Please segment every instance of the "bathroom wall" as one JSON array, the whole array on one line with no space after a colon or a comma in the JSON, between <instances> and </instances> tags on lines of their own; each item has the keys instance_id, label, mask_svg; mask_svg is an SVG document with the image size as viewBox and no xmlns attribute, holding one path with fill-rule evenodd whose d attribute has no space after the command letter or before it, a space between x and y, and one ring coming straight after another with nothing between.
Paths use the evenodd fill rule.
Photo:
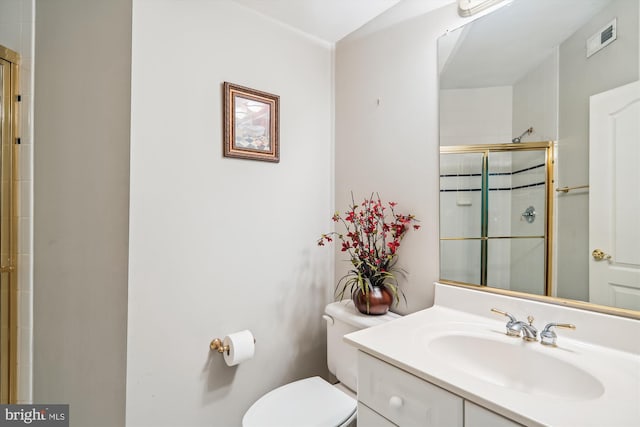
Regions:
<instances>
[{"instance_id":1,"label":"bathroom wall","mask_svg":"<svg viewBox=\"0 0 640 427\"><path fill-rule=\"evenodd\" d=\"M0 44L19 53L21 57L20 70L20 92L22 99L20 110L20 133L21 143L18 149L19 162L18 169L18 281L18 376L17 395L18 403L29 403L32 399L32 336L33 332L32 311L33 288L32 273L32 262L33 174L32 170L33 156L33 125L32 121L33 111L33 83L34 4L34 0L0 0Z\"/></svg>"},{"instance_id":2,"label":"bathroom wall","mask_svg":"<svg viewBox=\"0 0 640 427\"><path fill-rule=\"evenodd\" d=\"M533 127L533 132L522 137L521 142L557 141L558 129L558 51L557 49L513 84L513 135L518 136L528 128Z\"/></svg>"},{"instance_id":3,"label":"bathroom wall","mask_svg":"<svg viewBox=\"0 0 640 427\"><path fill-rule=\"evenodd\" d=\"M635 81L639 78L638 14L639 2L631 0L616 0L575 33L560 46L559 60L560 68L559 117L558 168L557 187L587 185L589 181L589 167L597 167L597 159L589 159L589 96ZM588 301L588 264L590 251L588 239L588 191L576 191L557 196L558 258L563 261L557 265L557 282L562 284L559 297ZM588 59L585 54L585 40L612 20L616 16L618 39Z\"/></svg>"},{"instance_id":4,"label":"bathroom wall","mask_svg":"<svg viewBox=\"0 0 640 427\"><path fill-rule=\"evenodd\" d=\"M321 316L332 295L332 248L315 245L320 234L332 229L333 199L333 48L232 2L189 0L133 0L133 18L130 249L127 372L127 426L240 425L242 415L257 398L277 386L310 375L327 376L325 326ZM281 159L277 164L222 157L222 84L224 80L279 95ZM226 366L221 355L208 351L211 339L245 329L252 330L257 341L255 357L235 367Z\"/></svg>"},{"instance_id":5,"label":"bathroom wall","mask_svg":"<svg viewBox=\"0 0 640 427\"><path fill-rule=\"evenodd\" d=\"M415 214L421 221L422 229L406 236L399 250L400 265L408 271L408 277L401 285L408 299L408 304L401 303L395 310L402 313L412 312L433 304L433 283L439 277L439 238L438 231L439 181L438 90L437 38L466 21L457 15L456 7L453 3L427 14L378 31L371 31L374 21L337 43L336 50L336 156L335 164L336 208L344 211L349 204L351 191L360 199L377 191L383 199L398 202L398 211ZM347 267L344 254L336 252L336 280L343 275Z\"/></svg>"},{"instance_id":6,"label":"bathroom wall","mask_svg":"<svg viewBox=\"0 0 640 427\"><path fill-rule=\"evenodd\" d=\"M461 89L440 89L440 115L439 119L440 133L440 144L445 146L454 145L490 144L505 143L511 141L512 133L513 86L500 86L496 87Z\"/></svg>"},{"instance_id":7,"label":"bathroom wall","mask_svg":"<svg viewBox=\"0 0 640 427\"><path fill-rule=\"evenodd\" d=\"M37 0L36 4L34 147L34 323L33 400L38 403L69 403L71 426L123 426L125 420L129 166L131 31L131 0Z\"/></svg>"}]
</instances>

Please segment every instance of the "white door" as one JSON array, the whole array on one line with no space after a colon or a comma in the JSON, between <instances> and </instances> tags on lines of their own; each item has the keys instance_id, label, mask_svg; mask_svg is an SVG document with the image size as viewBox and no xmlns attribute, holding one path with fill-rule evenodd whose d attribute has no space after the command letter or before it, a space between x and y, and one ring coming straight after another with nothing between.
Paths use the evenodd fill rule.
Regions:
<instances>
[{"instance_id":1,"label":"white door","mask_svg":"<svg viewBox=\"0 0 640 427\"><path fill-rule=\"evenodd\" d=\"M590 302L640 311L640 80L591 97L590 102L589 230L590 252L589 284Z\"/></svg>"}]
</instances>

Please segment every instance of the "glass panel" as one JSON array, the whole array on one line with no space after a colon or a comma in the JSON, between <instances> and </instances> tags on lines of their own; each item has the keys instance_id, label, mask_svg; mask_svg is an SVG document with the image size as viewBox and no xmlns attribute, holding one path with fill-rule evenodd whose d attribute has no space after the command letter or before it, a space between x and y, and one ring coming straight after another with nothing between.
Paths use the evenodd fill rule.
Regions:
<instances>
[{"instance_id":1,"label":"glass panel","mask_svg":"<svg viewBox=\"0 0 640 427\"><path fill-rule=\"evenodd\" d=\"M481 215L482 153L465 153L463 154L441 154L440 159L440 234L441 238L481 237Z\"/></svg>"},{"instance_id":2,"label":"glass panel","mask_svg":"<svg viewBox=\"0 0 640 427\"><path fill-rule=\"evenodd\" d=\"M488 164L489 168L488 236L493 237L520 236L543 236L545 232L546 192L546 150L520 150L511 152L490 152ZM530 215L526 212L536 212Z\"/></svg>"},{"instance_id":3,"label":"glass panel","mask_svg":"<svg viewBox=\"0 0 640 427\"><path fill-rule=\"evenodd\" d=\"M473 284L480 284L481 261L481 240L442 240L440 243L440 275L443 280L447 280L464 283Z\"/></svg>"},{"instance_id":4,"label":"glass panel","mask_svg":"<svg viewBox=\"0 0 640 427\"><path fill-rule=\"evenodd\" d=\"M488 273L487 286L541 295L545 295L545 238L513 238L511 239L490 239L488 243Z\"/></svg>"}]
</instances>

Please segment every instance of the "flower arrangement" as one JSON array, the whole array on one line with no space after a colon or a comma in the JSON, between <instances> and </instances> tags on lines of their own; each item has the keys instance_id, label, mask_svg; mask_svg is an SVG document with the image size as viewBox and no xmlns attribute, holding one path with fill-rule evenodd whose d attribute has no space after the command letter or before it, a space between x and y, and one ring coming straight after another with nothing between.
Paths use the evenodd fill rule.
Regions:
<instances>
[{"instance_id":1,"label":"flower arrangement","mask_svg":"<svg viewBox=\"0 0 640 427\"><path fill-rule=\"evenodd\" d=\"M352 206L342 215L337 211L332 218L334 222L340 222L346 230L346 234L335 232L323 234L318 241L318 245L323 246L337 238L341 243L343 252L348 252L353 269L340 279L336 287L336 295L342 300L347 289L353 294L358 290L365 295L368 310L368 295L373 291L373 287L383 287L390 291L396 303L399 303L399 290L396 274L406 274L403 270L397 267L397 251L404 236L412 227L415 231L420 228L414 216L396 213L394 209L397 204L393 202L383 203L377 193L366 199L360 204L356 204L352 196ZM406 298L402 292L405 303Z\"/></svg>"}]
</instances>

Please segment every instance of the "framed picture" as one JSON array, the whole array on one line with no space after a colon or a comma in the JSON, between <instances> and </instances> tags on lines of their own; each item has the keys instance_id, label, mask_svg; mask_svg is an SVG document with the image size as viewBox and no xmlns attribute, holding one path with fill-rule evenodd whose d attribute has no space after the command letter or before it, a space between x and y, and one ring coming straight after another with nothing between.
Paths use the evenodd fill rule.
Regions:
<instances>
[{"instance_id":1,"label":"framed picture","mask_svg":"<svg viewBox=\"0 0 640 427\"><path fill-rule=\"evenodd\" d=\"M224 81L224 156L247 159L274 162L279 162L279 96L237 85Z\"/></svg>"}]
</instances>

